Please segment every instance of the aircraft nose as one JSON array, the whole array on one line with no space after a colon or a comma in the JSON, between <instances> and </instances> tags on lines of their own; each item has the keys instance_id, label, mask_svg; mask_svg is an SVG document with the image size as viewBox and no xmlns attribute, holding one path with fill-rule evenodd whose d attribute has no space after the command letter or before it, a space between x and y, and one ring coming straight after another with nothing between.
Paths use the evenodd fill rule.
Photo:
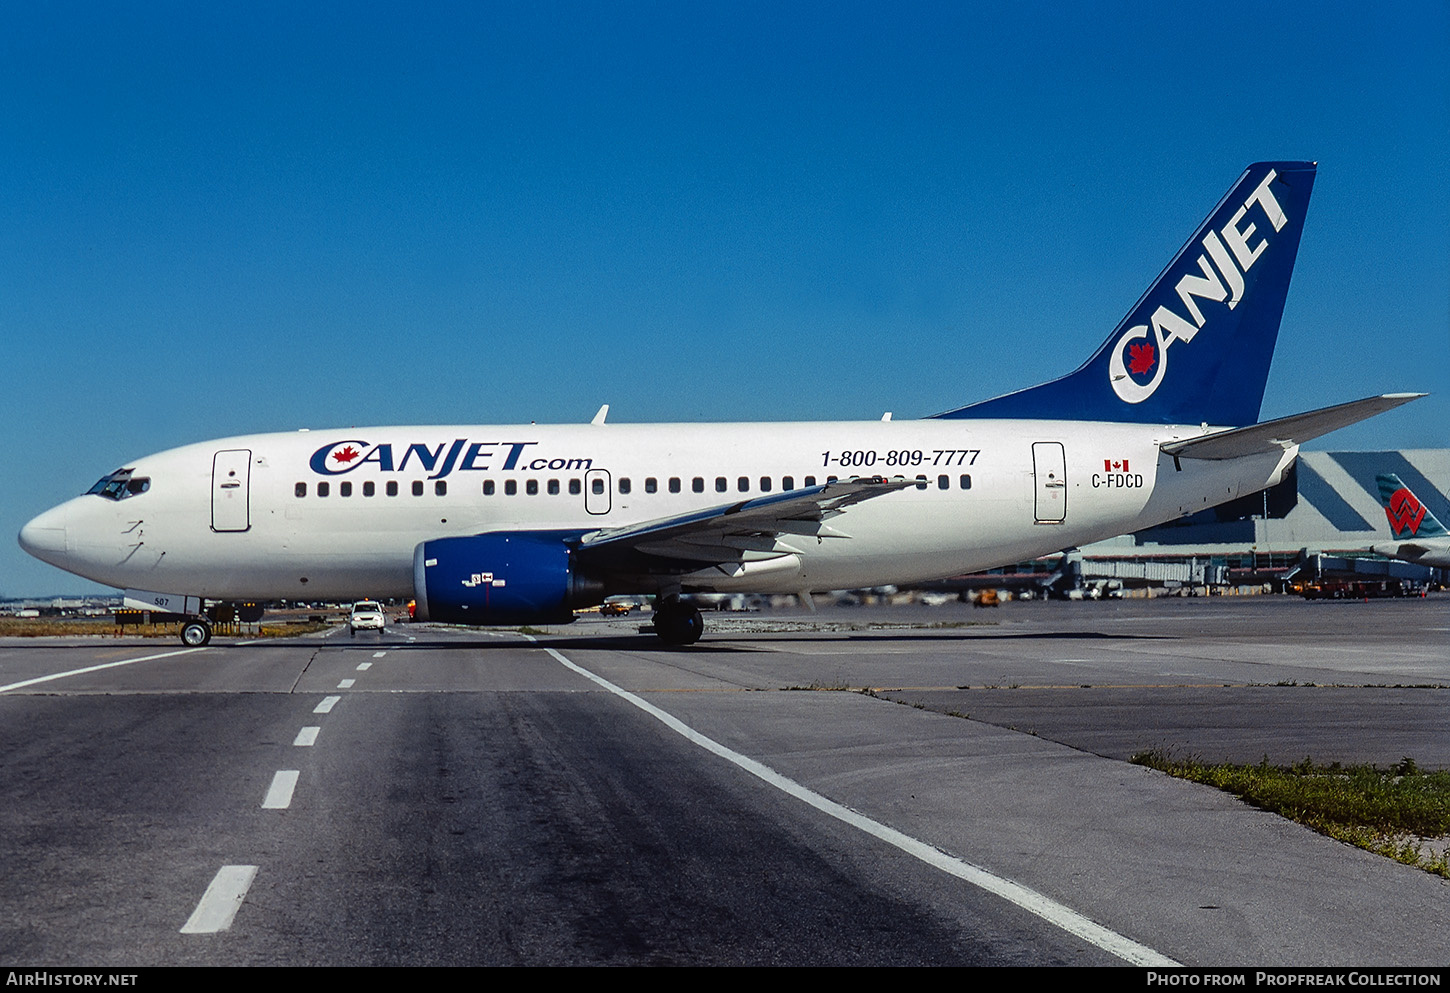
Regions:
<instances>
[{"instance_id":1,"label":"aircraft nose","mask_svg":"<svg viewBox=\"0 0 1450 993\"><path fill-rule=\"evenodd\" d=\"M65 568L67 553L67 530L63 509L58 507L41 514L23 526L18 536L19 545L25 552L45 562Z\"/></svg>"}]
</instances>

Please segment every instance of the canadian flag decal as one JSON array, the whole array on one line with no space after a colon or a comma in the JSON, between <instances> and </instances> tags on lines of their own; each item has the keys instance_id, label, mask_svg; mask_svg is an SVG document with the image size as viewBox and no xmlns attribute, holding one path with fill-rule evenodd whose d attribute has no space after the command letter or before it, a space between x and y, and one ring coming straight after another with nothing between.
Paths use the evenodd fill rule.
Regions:
<instances>
[{"instance_id":1,"label":"canadian flag decal","mask_svg":"<svg viewBox=\"0 0 1450 993\"><path fill-rule=\"evenodd\" d=\"M1129 462L1126 458L1120 461L1108 459L1104 459L1104 472L1120 472L1125 473L1129 471Z\"/></svg>"}]
</instances>

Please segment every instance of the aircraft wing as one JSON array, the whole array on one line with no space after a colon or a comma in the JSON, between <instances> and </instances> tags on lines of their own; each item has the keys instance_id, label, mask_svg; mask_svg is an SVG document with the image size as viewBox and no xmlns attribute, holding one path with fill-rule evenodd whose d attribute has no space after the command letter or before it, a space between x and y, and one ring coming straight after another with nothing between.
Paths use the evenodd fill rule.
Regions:
<instances>
[{"instance_id":1,"label":"aircraft wing","mask_svg":"<svg viewBox=\"0 0 1450 993\"><path fill-rule=\"evenodd\" d=\"M1164 453L1177 458L1223 460L1287 449L1424 396L1420 393L1402 393L1376 396L1244 427L1217 432L1195 438L1165 443L1160 446Z\"/></svg>"},{"instance_id":2,"label":"aircraft wing","mask_svg":"<svg viewBox=\"0 0 1450 993\"><path fill-rule=\"evenodd\" d=\"M920 484L916 479L873 477L857 477L619 528L601 530L584 534L575 550L580 562L616 568L626 567L640 556L678 560L695 567L700 564L743 560L749 552L783 554L790 550L780 548L775 540L782 535L843 538L850 536L826 523L852 505Z\"/></svg>"}]
</instances>

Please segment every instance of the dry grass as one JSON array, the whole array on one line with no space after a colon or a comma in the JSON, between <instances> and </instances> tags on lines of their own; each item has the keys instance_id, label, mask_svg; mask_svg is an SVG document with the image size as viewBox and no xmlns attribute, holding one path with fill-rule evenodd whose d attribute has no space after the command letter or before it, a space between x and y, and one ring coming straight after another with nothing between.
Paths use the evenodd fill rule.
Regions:
<instances>
[{"instance_id":1,"label":"dry grass","mask_svg":"<svg viewBox=\"0 0 1450 993\"><path fill-rule=\"evenodd\" d=\"M181 625L177 623L118 626L111 616L94 618L0 618L0 637L114 637L120 634L131 637L179 639ZM216 627L219 634L242 637L288 637L327 629L331 625L308 621L288 621L283 623L263 624L257 632L246 631L232 632L225 626Z\"/></svg>"}]
</instances>

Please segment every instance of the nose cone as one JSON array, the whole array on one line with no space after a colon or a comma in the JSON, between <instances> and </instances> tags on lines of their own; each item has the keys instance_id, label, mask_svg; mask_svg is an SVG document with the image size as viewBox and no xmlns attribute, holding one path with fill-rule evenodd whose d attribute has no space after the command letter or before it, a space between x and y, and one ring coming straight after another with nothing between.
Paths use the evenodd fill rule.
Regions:
<instances>
[{"instance_id":1,"label":"nose cone","mask_svg":"<svg viewBox=\"0 0 1450 993\"><path fill-rule=\"evenodd\" d=\"M41 560L63 569L67 568L67 533L64 507L58 507L43 513L24 525L18 536L19 545L27 553Z\"/></svg>"}]
</instances>

